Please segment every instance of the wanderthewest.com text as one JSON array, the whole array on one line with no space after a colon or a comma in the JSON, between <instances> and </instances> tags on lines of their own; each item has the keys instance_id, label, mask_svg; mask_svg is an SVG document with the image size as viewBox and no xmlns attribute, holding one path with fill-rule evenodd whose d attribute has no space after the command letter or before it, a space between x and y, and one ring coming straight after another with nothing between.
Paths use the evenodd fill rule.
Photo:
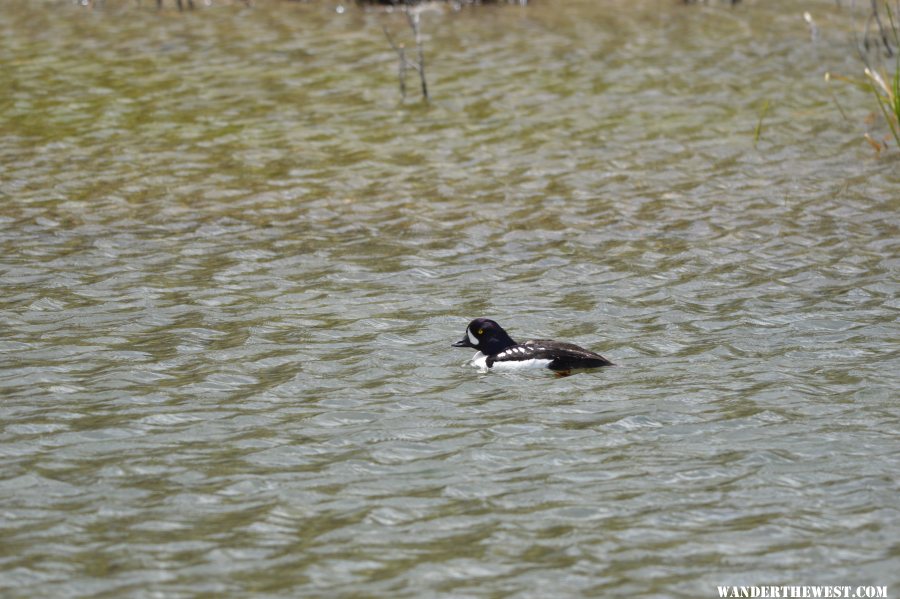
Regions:
<instances>
[{"instance_id":1,"label":"wanderthewest.com text","mask_svg":"<svg viewBox=\"0 0 900 599\"><path fill-rule=\"evenodd\" d=\"M724 598L768 599L773 598L781 599L808 598L836 599L840 598L851 599L880 598L887 598L887 586L825 586L791 585L773 586L761 585L759 586L717 586L718 596Z\"/></svg>"}]
</instances>

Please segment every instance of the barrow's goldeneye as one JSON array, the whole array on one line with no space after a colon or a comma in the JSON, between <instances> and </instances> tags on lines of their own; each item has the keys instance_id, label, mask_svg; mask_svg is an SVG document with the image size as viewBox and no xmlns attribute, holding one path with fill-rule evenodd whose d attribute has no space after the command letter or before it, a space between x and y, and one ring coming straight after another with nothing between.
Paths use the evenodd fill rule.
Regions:
<instances>
[{"instance_id":1,"label":"barrow's goldeneye","mask_svg":"<svg viewBox=\"0 0 900 599\"><path fill-rule=\"evenodd\" d=\"M614 364L600 355L573 344L549 340L529 340L520 344L513 340L499 324L492 320L478 317L467 326L465 338L451 345L455 347L470 347L479 350L472 361L473 365L487 369L506 370L541 367L550 369L560 375L570 374L572 370L596 368Z\"/></svg>"}]
</instances>

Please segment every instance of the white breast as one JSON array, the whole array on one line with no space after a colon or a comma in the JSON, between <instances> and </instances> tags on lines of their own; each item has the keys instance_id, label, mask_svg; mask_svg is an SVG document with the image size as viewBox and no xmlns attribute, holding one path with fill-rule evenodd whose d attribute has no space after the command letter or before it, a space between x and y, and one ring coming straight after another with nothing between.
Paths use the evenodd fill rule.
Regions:
<instances>
[{"instance_id":1,"label":"white breast","mask_svg":"<svg viewBox=\"0 0 900 599\"><path fill-rule=\"evenodd\" d=\"M486 362L487 356L479 351L473 357L470 362L471 365L477 368L484 370L488 369Z\"/></svg>"}]
</instances>

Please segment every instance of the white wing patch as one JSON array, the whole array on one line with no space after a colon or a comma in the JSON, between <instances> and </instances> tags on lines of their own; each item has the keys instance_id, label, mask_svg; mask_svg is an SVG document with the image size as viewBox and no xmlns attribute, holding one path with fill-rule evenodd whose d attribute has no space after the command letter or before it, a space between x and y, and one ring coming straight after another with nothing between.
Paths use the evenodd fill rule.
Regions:
<instances>
[{"instance_id":1,"label":"white wing patch","mask_svg":"<svg viewBox=\"0 0 900 599\"><path fill-rule=\"evenodd\" d=\"M503 351L496 355L492 367L487 366L487 356L480 351L475 354L470 361L471 365L484 371L494 370L497 371L509 371L526 370L546 368L553 361L550 359L508 359L514 356L518 358L520 354L524 354L528 352L528 348L514 347Z\"/></svg>"},{"instance_id":2,"label":"white wing patch","mask_svg":"<svg viewBox=\"0 0 900 599\"><path fill-rule=\"evenodd\" d=\"M533 352L532 347L524 347L520 345L509 348L496 355L492 365L491 370L511 371L516 370L546 368L552 361L552 359L541 358L541 359L527 357Z\"/></svg>"},{"instance_id":3,"label":"white wing patch","mask_svg":"<svg viewBox=\"0 0 900 599\"><path fill-rule=\"evenodd\" d=\"M528 353L528 350L520 346L516 346L505 350L499 353L495 356L495 360L502 360L511 359L515 360L519 357L517 356Z\"/></svg>"},{"instance_id":4,"label":"white wing patch","mask_svg":"<svg viewBox=\"0 0 900 599\"><path fill-rule=\"evenodd\" d=\"M503 361L495 361L491 370L497 370L510 371L528 369L545 368L553 361L550 359L529 359L525 360Z\"/></svg>"},{"instance_id":5,"label":"white wing patch","mask_svg":"<svg viewBox=\"0 0 900 599\"><path fill-rule=\"evenodd\" d=\"M494 356L490 368L487 364L488 356L478 350L469 363L483 371L511 371L541 369L545 369L553 362L553 358L533 358L527 357L538 351L547 351L544 345L537 345L532 339L522 344L508 348ZM479 342L467 328L467 335L474 346Z\"/></svg>"}]
</instances>

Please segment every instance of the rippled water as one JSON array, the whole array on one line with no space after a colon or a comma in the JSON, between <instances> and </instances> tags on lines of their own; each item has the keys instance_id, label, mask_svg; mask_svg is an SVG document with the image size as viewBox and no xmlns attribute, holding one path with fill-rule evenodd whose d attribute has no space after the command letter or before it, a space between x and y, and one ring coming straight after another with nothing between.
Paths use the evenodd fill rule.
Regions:
<instances>
[{"instance_id":1,"label":"rippled water","mask_svg":"<svg viewBox=\"0 0 900 599\"><path fill-rule=\"evenodd\" d=\"M0 251L0 419L0 593L6 596L602 596L712 597L723 584L866 584L898 589L900 433L898 327L900 175L896 148L878 157L862 139L873 105L864 92L840 84L831 88L848 117L842 119L822 78L825 70L858 75L859 62L848 45L853 19L830 1L684 6L672 1L535 3L424 14L431 105L398 98L395 61L380 26L407 40L403 18L327 2L214 5L190 13L110 0L91 11L67 2L9 0L0 19ZM561 379L538 375L480 373L464 365L471 353L449 347L476 315L494 317L516 337L557 337L595 349L620 366ZM814 43L799 14L812 9L821 33ZM771 103L755 146L753 134L765 101Z\"/></svg>"}]
</instances>

